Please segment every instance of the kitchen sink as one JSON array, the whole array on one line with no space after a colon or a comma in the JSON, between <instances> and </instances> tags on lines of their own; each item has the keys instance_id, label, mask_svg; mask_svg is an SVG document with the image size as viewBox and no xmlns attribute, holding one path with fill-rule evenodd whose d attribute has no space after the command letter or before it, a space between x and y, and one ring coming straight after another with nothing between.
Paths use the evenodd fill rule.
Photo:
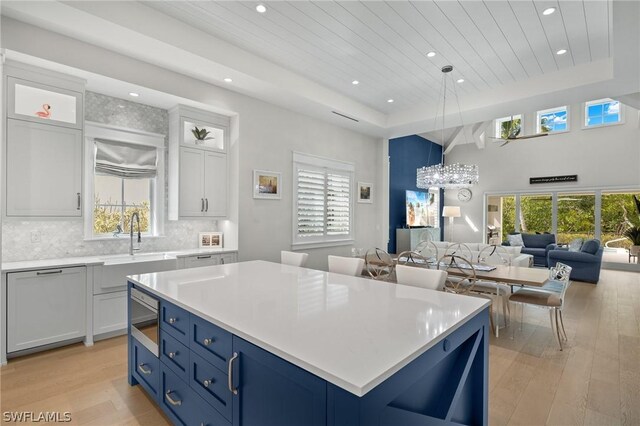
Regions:
<instances>
[{"instance_id":1,"label":"kitchen sink","mask_svg":"<svg viewBox=\"0 0 640 426\"><path fill-rule=\"evenodd\" d=\"M165 253L142 253L138 254L130 255L129 254L123 255L102 256L101 259L104 263L104 265L115 265L128 263L132 263L151 262L169 260L176 260L176 257Z\"/></svg>"}]
</instances>

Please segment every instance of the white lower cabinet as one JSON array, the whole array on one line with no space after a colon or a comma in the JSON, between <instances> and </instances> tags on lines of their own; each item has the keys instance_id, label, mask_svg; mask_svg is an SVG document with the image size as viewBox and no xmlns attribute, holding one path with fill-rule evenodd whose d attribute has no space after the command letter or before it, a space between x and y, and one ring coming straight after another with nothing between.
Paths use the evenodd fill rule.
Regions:
<instances>
[{"instance_id":1,"label":"white lower cabinet","mask_svg":"<svg viewBox=\"0 0 640 426\"><path fill-rule=\"evenodd\" d=\"M11 273L7 274L7 352L10 353L45 345L82 337L86 335L86 290L87 284L86 267L62 268Z\"/></svg>"},{"instance_id":2,"label":"white lower cabinet","mask_svg":"<svg viewBox=\"0 0 640 426\"><path fill-rule=\"evenodd\" d=\"M120 332L119 331L125 332L127 327L127 291L121 291L107 294L94 295L93 300L93 336L108 333Z\"/></svg>"},{"instance_id":3,"label":"white lower cabinet","mask_svg":"<svg viewBox=\"0 0 640 426\"><path fill-rule=\"evenodd\" d=\"M230 253L216 254L204 254L184 257L178 260L178 269L183 269L194 268L224 264L234 263L237 262L237 256L235 252Z\"/></svg>"}]
</instances>

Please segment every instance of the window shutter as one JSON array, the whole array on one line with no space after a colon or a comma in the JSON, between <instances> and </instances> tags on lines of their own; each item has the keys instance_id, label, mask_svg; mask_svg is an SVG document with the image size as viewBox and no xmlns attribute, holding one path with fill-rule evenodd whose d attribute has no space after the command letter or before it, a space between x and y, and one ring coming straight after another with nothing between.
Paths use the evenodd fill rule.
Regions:
<instances>
[{"instance_id":1,"label":"window shutter","mask_svg":"<svg viewBox=\"0 0 640 426\"><path fill-rule=\"evenodd\" d=\"M325 189L325 177L323 172L304 169L298 169L297 174L297 232L299 238L324 236Z\"/></svg>"},{"instance_id":2,"label":"window shutter","mask_svg":"<svg viewBox=\"0 0 640 426\"><path fill-rule=\"evenodd\" d=\"M351 204L350 197L351 193L350 176L332 172L328 172L326 180L327 196L327 210L326 215L327 231L327 235L350 235L350 210Z\"/></svg>"}]
</instances>

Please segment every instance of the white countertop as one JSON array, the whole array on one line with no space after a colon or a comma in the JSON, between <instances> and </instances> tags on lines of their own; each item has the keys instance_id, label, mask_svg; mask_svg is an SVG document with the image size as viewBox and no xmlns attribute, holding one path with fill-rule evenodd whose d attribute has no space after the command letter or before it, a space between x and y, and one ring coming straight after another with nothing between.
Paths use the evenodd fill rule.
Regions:
<instances>
[{"instance_id":1,"label":"white countertop","mask_svg":"<svg viewBox=\"0 0 640 426\"><path fill-rule=\"evenodd\" d=\"M202 268L137 275L130 278L150 291L260 347L358 396L362 396L430 348L491 303L485 299L463 296L349 276L261 261L253 261Z\"/></svg>"},{"instance_id":2,"label":"white countertop","mask_svg":"<svg viewBox=\"0 0 640 426\"><path fill-rule=\"evenodd\" d=\"M41 269L80 266L102 265L111 259L120 258L128 255L124 253L116 255L103 255L80 257L59 258L38 260L30 260L10 262L5 262L1 264L1 273ZM144 252L134 255L142 259L155 255L163 255L166 259L186 257L196 255L220 254L227 253L236 252L238 249L228 248L219 248L197 249L190 249L157 253L155 252L150 253Z\"/></svg>"}]
</instances>

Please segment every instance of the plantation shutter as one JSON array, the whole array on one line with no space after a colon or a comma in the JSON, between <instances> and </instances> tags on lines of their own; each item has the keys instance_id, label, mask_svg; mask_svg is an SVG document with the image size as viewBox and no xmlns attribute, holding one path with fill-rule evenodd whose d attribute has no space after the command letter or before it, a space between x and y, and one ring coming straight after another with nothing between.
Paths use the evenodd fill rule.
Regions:
<instances>
[{"instance_id":1,"label":"plantation shutter","mask_svg":"<svg viewBox=\"0 0 640 426\"><path fill-rule=\"evenodd\" d=\"M350 176L333 172L327 172L326 180L327 196L327 210L326 215L327 235L349 235L350 231L350 197L351 193Z\"/></svg>"},{"instance_id":2,"label":"plantation shutter","mask_svg":"<svg viewBox=\"0 0 640 426\"><path fill-rule=\"evenodd\" d=\"M297 202L298 208L297 219L298 235L304 237L323 236L325 229L324 225L325 205L325 179L324 172L314 171L302 168L298 170L297 189Z\"/></svg>"},{"instance_id":3,"label":"plantation shutter","mask_svg":"<svg viewBox=\"0 0 640 426\"><path fill-rule=\"evenodd\" d=\"M293 244L300 244L327 243L347 241L352 240L352 217L353 213L352 202L352 196L353 164L311 156L304 154L294 153L294 211Z\"/></svg>"}]
</instances>

